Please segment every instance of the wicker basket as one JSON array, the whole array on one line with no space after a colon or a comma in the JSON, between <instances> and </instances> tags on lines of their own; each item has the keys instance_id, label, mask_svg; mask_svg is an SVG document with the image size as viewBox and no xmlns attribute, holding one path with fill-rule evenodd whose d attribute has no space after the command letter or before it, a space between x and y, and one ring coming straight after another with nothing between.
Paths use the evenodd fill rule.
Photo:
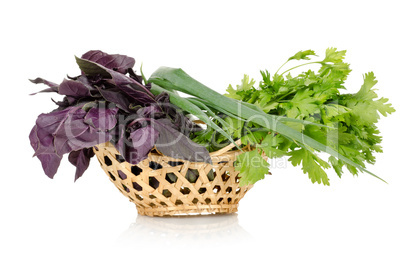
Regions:
<instances>
[{"instance_id":1,"label":"wicker basket","mask_svg":"<svg viewBox=\"0 0 402 267\"><path fill-rule=\"evenodd\" d=\"M189 215L207 213L233 213L237 211L239 202L252 186L239 187L239 180L238 173L233 166L236 156L243 151L229 151L235 146L231 145L210 154L213 164L191 162L172 158L156 153L150 153L147 159L135 165L126 162L110 142L95 147L94 151L103 169L121 193L135 203L140 215L158 216Z\"/></svg>"}]
</instances>

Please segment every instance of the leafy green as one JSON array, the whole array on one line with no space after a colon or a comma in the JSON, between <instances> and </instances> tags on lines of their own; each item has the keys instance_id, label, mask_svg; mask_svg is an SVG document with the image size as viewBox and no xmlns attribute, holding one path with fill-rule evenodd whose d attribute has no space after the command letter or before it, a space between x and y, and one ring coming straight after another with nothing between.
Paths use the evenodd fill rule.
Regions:
<instances>
[{"instance_id":1,"label":"leafy green","mask_svg":"<svg viewBox=\"0 0 402 267\"><path fill-rule=\"evenodd\" d=\"M290 157L289 160L293 166L302 165L303 173L307 173L312 182L314 183L316 182L320 184L321 182L325 185L329 185L329 180L327 175L324 169L331 167L328 163L321 159L314 153L304 148L296 150L289 152Z\"/></svg>"},{"instance_id":2,"label":"leafy green","mask_svg":"<svg viewBox=\"0 0 402 267\"><path fill-rule=\"evenodd\" d=\"M320 142L334 149L344 156L360 166L365 167L365 163L375 164L375 153L381 151L379 131L375 125L378 121L381 115L386 116L396 110L388 102L388 98L379 98L373 88L377 83L374 74L370 72L364 75L363 84L360 90L355 94L340 94L341 90L345 89L344 82L351 71L348 64L344 62L346 51L339 51L334 48L328 48L325 57L322 61L310 62L294 67L285 72L307 64L319 64L322 66L317 73L310 70L301 73L294 77L289 74L271 76L268 71L261 72L262 78L258 88L247 88L246 92L229 90L227 96L256 105L267 113L294 118L335 127L331 129L312 125L306 125L286 123L291 127ZM260 140L261 146L268 143L273 145L263 147L263 151L269 156L290 156L289 160L294 166L301 165L303 172L307 173L312 182L322 183L329 186L329 181L325 169L332 166L339 177L342 177L344 165L352 174L357 175L359 168L333 155L329 157L327 162L319 158L312 148L295 142L290 146L279 147L277 142L272 141L273 135L268 135ZM298 52L287 60L309 60L308 56L315 54L312 50ZM247 75L241 83L250 79ZM248 138L249 143L251 139L246 136L242 139Z\"/></svg>"},{"instance_id":3,"label":"leafy green","mask_svg":"<svg viewBox=\"0 0 402 267\"><path fill-rule=\"evenodd\" d=\"M243 153L237 156L236 161L236 165L235 169L242 174L240 181L240 186L248 185L253 184L259 180L263 179L265 175L269 173L269 164L260 154L257 150L247 152Z\"/></svg>"},{"instance_id":4,"label":"leafy green","mask_svg":"<svg viewBox=\"0 0 402 267\"><path fill-rule=\"evenodd\" d=\"M312 50L306 50L304 51L300 51L298 52L293 56L288 59L288 61L296 59L294 60L310 60L310 57L307 56L316 56L315 52Z\"/></svg>"},{"instance_id":5,"label":"leafy green","mask_svg":"<svg viewBox=\"0 0 402 267\"><path fill-rule=\"evenodd\" d=\"M244 184L253 183L264 178L269 166L261 161L264 157L271 158L286 156L293 165L300 165L304 173L307 173L312 182L330 185L326 169L332 167L340 178L343 173L343 167L356 176L361 170L383 180L366 169L366 163L375 163L374 153L381 152L379 131L376 126L380 114L384 116L395 111L385 98L379 99L373 88L376 83L374 74L369 73L364 76L364 84L357 94L340 94L345 88L344 83L350 72L349 64L344 61L346 50L339 51L335 48L327 48L324 59L317 61L309 61L311 56L317 56L313 50L300 51L290 58L272 75L266 70L261 72L262 79L258 84L245 74L239 86L229 86L224 97L192 78L181 69L161 68L153 73L149 81L168 90L177 90L190 95L209 108L208 113L210 120L226 133L218 132L208 127L203 131L195 132L192 137L195 142L205 145L209 151L214 151L240 137L243 146L250 146L255 149L238 156L236 168L240 173ZM308 70L295 75L289 72L308 64L319 64L319 71ZM288 69L279 75L279 70L290 61L303 60L308 62ZM328 160L321 159L316 152L327 152L329 156ZM251 160L255 160L259 165L253 168Z\"/></svg>"}]
</instances>

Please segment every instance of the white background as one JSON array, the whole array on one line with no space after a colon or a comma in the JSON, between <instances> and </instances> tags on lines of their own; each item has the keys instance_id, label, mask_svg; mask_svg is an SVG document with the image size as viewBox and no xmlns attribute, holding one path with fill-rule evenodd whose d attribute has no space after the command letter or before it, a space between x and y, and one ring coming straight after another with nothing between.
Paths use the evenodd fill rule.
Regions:
<instances>
[{"instance_id":1,"label":"white background","mask_svg":"<svg viewBox=\"0 0 402 267\"><path fill-rule=\"evenodd\" d=\"M401 33L402 20L398 1L166 1L69 1L3 1L0 8L1 50L1 138L2 144L0 182L0 266L211 266L219 264L234 266L248 265L253 266L402 266L402 184L400 171L402 90L401 79L402 46ZM149 76L159 65L181 67L194 77L222 93L229 83L238 83L245 72L259 81L259 69L267 69L273 72L290 56L299 50L312 49L322 56L330 46L348 50L347 59L353 70L346 84L351 92L357 92L362 82L362 74L373 70L378 79L379 95L390 98L397 112L381 120L379 126L384 137L384 153L377 156L377 164L368 168L387 180L388 185L366 174L355 177L347 174L340 180L330 171L331 187L314 184L296 167L273 168L273 175L258 183L241 202L238 216L177 219L155 219L137 216L135 206L122 196L110 182L95 159L83 178L73 183L74 170L65 158L54 180L46 178L29 144L28 135L38 114L54 109L49 94L27 96L43 87L29 83L28 78L42 77L60 83L66 74L75 75L79 73L73 57L92 49L133 56L137 60L136 71L143 62L145 74Z\"/></svg>"}]
</instances>

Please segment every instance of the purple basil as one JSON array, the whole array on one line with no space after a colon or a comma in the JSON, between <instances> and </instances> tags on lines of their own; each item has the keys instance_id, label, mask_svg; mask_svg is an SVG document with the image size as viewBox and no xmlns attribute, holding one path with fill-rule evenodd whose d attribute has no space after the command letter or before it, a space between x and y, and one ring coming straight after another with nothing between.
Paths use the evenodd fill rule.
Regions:
<instances>
[{"instance_id":1,"label":"purple basil","mask_svg":"<svg viewBox=\"0 0 402 267\"><path fill-rule=\"evenodd\" d=\"M31 145L40 161L45 174L51 178L55 175L64 154L69 154L68 159L76 168L75 180L82 176L88 167L91 159L94 155L93 146L110 141L128 162L136 164L145 159L154 147L168 156L193 161L211 162L208 152L205 148L191 141L188 135L200 129L176 107L170 104L169 95L165 93L155 96L149 91L150 85L144 86L142 77L134 73L133 69L135 62L133 58L117 54L111 55L98 50L91 50L76 60L81 70L81 75L74 77L68 77L58 84L39 78L30 81L37 84L44 84L49 87L39 92L54 92L64 97L61 101L53 101L59 107L51 112L39 115L29 136Z\"/></svg>"},{"instance_id":2,"label":"purple basil","mask_svg":"<svg viewBox=\"0 0 402 267\"><path fill-rule=\"evenodd\" d=\"M102 131L108 131L112 129L116 126L117 122L117 118L116 117L118 110L118 108L91 108L87 113L84 118L84 122L96 129Z\"/></svg>"},{"instance_id":3,"label":"purple basil","mask_svg":"<svg viewBox=\"0 0 402 267\"><path fill-rule=\"evenodd\" d=\"M115 126L117 109L100 109L96 107L92 108L87 112L81 108L84 106L73 106L62 110L58 110L45 114L41 114L38 118L34 127L31 132L30 136L31 144L35 151L35 154L41 161L46 174L52 179L57 170L58 165L54 168L52 167L57 160L60 161L63 155L72 151L76 151L112 140L112 134L108 131Z\"/></svg>"},{"instance_id":4,"label":"purple basil","mask_svg":"<svg viewBox=\"0 0 402 267\"><path fill-rule=\"evenodd\" d=\"M85 59L99 64L109 69L110 69L114 70L123 74L125 74L129 71L127 70L134 67L135 62L134 58L128 57L129 56L114 54L116 55L110 55L101 51L97 50L92 50L82 55L82 59Z\"/></svg>"},{"instance_id":5,"label":"purple basil","mask_svg":"<svg viewBox=\"0 0 402 267\"><path fill-rule=\"evenodd\" d=\"M64 80L59 86L59 94L64 95L76 97L86 97L91 96L90 92L91 88L90 86L79 81L69 80L64 79Z\"/></svg>"},{"instance_id":6,"label":"purple basil","mask_svg":"<svg viewBox=\"0 0 402 267\"><path fill-rule=\"evenodd\" d=\"M31 83L40 84L44 84L50 87L45 89L44 89L36 93L32 93L31 95L36 95L37 93L48 92L56 92L58 91L58 87L59 85L41 78L37 78L29 81L33 82Z\"/></svg>"},{"instance_id":7,"label":"purple basil","mask_svg":"<svg viewBox=\"0 0 402 267\"><path fill-rule=\"evenodd\" d=\"M74 151L70 152L68 159L70 163L76 167L75 180L75 181L80 177L81 177L88 167L90 162L90 160L94 155L93 149L91 148L83 148L83 149L76 151Z\"/></svg>"},{"instance_id":8,"label":"purple basil","mask_svg":"<svg viewBox=\"0 0 402 267\"><path fill-rule=\"evenodd\" d=\"M61 157L50 151L48 153L44 152L42 154L38 155L37 156L41 162L43 170L48 177L53 178L56 173L61 161ZM29 136L31 144L35 151L37 151L39 147L39 139L37 135L37 126L35 125L31 131L30 135Z\"/></svg>"},{"instance_id":9,"label":"purple basil","mask_svg":"<svg viewBox=\"0 0 402 267\"><path fill-rule=\"evenodd\" d=\"M106 89L102 88L98 88L99 91L105 100L115 104L120 109L126 112L126 113L130 113L130 102L127 95L116 88Z\"/></svg>"},{"instance_id":10,"label":"purple basil","mask_svg":"<svg viewBox=\"0 0 402 267\"><path fill-rule=\"evenodd\" d=\"M162 119L158 120L152 120L152 125L160 134L158 140L155 145L158 151L169 157L182 159L194 162L206 162L212 164L212 162L208 152L207 152L206 148L196 143L191 140L186 136L174 128L170 120L166 119Z\"/></svg>"},{"instance_id":11,"label":"purple basil","mask_svg":"<svg viewBox=\"0 0 402 267\"><path fill-rule=\"evenodd\" d=\"M159 132L150 126L146 126L135 130L130 133L126 132L124 128L122 128L120 134L120 138L115 145L116 148L126 161L132 164L137 164L143 160L147 158L148 154L154 146L159 135Z\"/></svg>"},{"instance_id":12,"label":"purple basil","mask_svg":"<svg viewBox=\"0 0 402 267\"><path fill-rule=\"evenodd\" d=\"M76 58L77 63L81 69L84 74L91 76L96 75L100 75L110 83L115 86L127 95L134 103L138 103L143 105L151 103L155 103L154 97L150 91L143 85L138 82L132 78L121 73L105 67L95 62L81 58Z\"/></svg>"}]
</instances>

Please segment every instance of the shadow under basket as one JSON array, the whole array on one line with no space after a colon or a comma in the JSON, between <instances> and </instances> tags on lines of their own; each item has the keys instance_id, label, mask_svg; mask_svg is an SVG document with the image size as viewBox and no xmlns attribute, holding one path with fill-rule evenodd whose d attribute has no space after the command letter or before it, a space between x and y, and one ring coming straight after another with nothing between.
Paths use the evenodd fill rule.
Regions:
<instances>
[{"instance_id":1,"label":"shadow under basket","mask_svg":"<svg viewBox=\"0 0 402 267\"><path fill-rule=\"evenodd\" d=\"M229 146L210 154L213 164L186 161L169 157L156 153L150 153L148 158L136 165L128 164L110 142L95 146L94 151L104 171L122 194L128 197L130 201L135 203L139 214L151 216L163 216L209 214L218 214L233 213L237 211L239 202L253 185L240 187L238 173L233 166L236 156L243 151L228 151L234 146Z\"/></svg>"}]
</instances>

